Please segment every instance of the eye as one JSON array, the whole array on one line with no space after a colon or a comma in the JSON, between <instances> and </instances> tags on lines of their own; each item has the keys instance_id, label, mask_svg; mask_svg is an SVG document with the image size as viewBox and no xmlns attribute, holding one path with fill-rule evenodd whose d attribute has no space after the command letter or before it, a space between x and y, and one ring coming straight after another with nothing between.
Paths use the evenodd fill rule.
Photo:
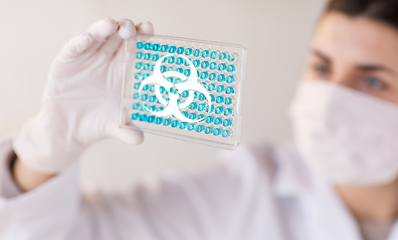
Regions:
<instances>
[{"instance_id":1,"label":"eye","mask_svg":"<svg viewBox=\"0 0 398 240\"><path fill-rule=\"evenodd\" d=\"M326 75L330 74L331 70L326 64L325 64L317 63L319 64L314 64L313 68L316 73L323 76Z\"/></svg>"},{"instance_id":2,"label":"eye","mask_svg":"<svg viewBox=\"0 0 398 240\"><path fill-rule=\"evenodd\" d=\"M373 90L382 90L388 87L387 86L387 85L376 77L372 76L365 76L363 79L364 82L366 86L367 87Z\"/></svg>"}]
</instances>

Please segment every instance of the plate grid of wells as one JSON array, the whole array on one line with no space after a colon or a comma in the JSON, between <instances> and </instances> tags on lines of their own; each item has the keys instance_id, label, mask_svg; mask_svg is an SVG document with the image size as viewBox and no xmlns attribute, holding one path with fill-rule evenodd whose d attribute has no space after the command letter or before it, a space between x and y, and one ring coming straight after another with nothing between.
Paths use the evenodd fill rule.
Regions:
<instances>
[{"instance_id":1,"label":"plate grid of wells","mask_svg":"<svg viewBox=\"0 0 398 240\"><path fill-rule=\"evenodd\" d=\"M229 139L235 137L238 127L238 116L237 109L242 62L241 60L242 48L226 46L221 45L153 37L136 43L136 49L133 63L132 80L132 109L131 119L135 121L171 128L177 131L186 131L198 133L217 138ZM152 75L157 61L164 56L169 54L173 55L164 58L160 68L160 72L178 71L187 77L191 75L189 64L183 56L189 59L197 69L198 81L210 94L211 106L204 94L194 91L194 99L187 108L181 109L181 113L186 117L193 120L198 119L204 120L194 123L183 122L173 116L161 117L154 115L149 111L156 112L164 111L165 107L157 98L155 94L155 84L144 85L140 95L138 90L145 79ZM160 87L160 91L164 100L169 101L168 92L172 91L177 94L177 88L167 89ZM185 103L189 95L189 91L183 91L178 100L179 104ZM167 77L168 81L174 84L179 84L187 80L174 77Z\"/></svg>"}]
</instances>

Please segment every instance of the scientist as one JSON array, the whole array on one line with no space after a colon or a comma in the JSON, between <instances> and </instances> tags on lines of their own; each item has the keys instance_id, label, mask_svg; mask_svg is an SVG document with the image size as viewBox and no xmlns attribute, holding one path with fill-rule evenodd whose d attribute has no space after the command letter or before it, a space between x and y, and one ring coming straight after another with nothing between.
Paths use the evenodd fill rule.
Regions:
<instances>
[{"instance_id":1,"label":"scientist","mask_svg":"<svg viewBox=\"0 0 398 240\"><path fill-rule=\"evenodd\" d=\"M293 124L297 150L283 150L267 145L244 147L224 156L223 164L211 170L188 177L171 177L163 179L156 188L140 187L119 195L108 195L103 193L85 194L79 191L76 163L87 147L105 138L114 137L131 144L140 144L143 140L142 132L129 129L120 129L117 122L123 58L122 39L135 42L136 32L154 33L150 22L135 25L129 20L115 21L111 19L103 19L93 24L86 33L76 36L63 49L53 62L45 89L41 109L34 117L24 124L18 133L5 138L0 145L0 240L54 239L105 240L130 239L149 240L394 240L398 238L398 0L331 0L317 26L311 46L309 60L289 111Z\"/></svg>"}]
</instances>

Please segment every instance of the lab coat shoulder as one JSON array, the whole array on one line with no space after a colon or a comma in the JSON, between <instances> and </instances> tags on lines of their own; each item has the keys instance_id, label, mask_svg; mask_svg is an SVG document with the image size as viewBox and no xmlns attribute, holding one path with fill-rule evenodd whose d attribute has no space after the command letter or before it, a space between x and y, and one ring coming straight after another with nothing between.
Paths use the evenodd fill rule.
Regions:
<instances>
[{"instance_id":1,"label":"lab coat shoulder","mask_svg":"<svg viewBox=\"0 0 398 240\"><path fill-rule=\"evenodd\" d=\"M84 197L87 213L83 217L91 216L89 222L96 222L97 235L95 239L109 235L107 239L119 235L123 239L133 235L135 239L160 239L164 240L193 239L260 239L260 236L268 236L276 240L280 234L279 218L274 201L271 184L274 167L271 147L262 147L240 147L236 150L231 152L223 152L220 157L220 164L214 168L191 176L175 175L169 175L161 179L156 186L149 187L145 185L139 186L127 194L111 195L100 193Z\"/></svg>"},{"instance_id":2,"label":"lab coat shoulder","mask_svg":"<svg viewBox=\"0 0 398 240\"><path fill-rule=\"evenodd\" d=\"M234 151L223 152L220 156L220 164L216 167L191 176L177 175L169 175L160 179L156 185L149 186L144 184L136 187L126 194L112 194L101 192L88 193L80 191L78 180L78 165L74 166L32 191L21 194L13 181L9 169L9 160L13 153L10 138L6 138L0 144L0 239L85 239L89 240L128 239L158 240L201 239L226 239L230 240L239 239L283 239L279 213L273 187L278 165L273 148L266 145L247 147L243 146Z\"/></svg>"},{"instance_id":3,"label":"lab coat shoulder","mask_svg":"<svg viewBox=\"0 0 398 240\"><path fill-rule=\"evenodd\" d=\"M9 162L14 154L11 142L11 135L0 141L0 239L61 239L65 239L65 236L69 233L79 211L80 207L80 194L78 190L77 175L77 166L72 167L58 176L35 189L26 193L22 193L18 188L14 182L10 172Z\"/></svg>"}]
</instances>

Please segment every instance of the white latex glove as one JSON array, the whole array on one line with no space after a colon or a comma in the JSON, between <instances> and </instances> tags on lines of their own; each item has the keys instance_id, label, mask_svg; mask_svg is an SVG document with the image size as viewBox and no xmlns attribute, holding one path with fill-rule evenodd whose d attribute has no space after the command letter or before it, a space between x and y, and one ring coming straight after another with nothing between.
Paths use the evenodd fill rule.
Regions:
<instances>
[{"instance_id":1,"label":"white latex glove","mask_svg":"<svg viewBox=\"0 0 398 240\"><path fill-rule=\"evenodd\" d=\"M20 160L33 169L47 173L56 173L64 169L76 161L86 148L95 142L102 140L109 137L114 137L131 144L140 144L143 140L142 132L132 129L125 129L119 128L119 106L121 91L123 62L125 55L123 44L124 39L135 41L136 32L153 33L152 23L148 22L136 26L129 20L117 21L107 18L99 21L90 26L86 33L80 34L68 42L53 62L44 92L41 108L38 114L28 121L14 138L13 147Z\"/></svg>"}]
</instances>

